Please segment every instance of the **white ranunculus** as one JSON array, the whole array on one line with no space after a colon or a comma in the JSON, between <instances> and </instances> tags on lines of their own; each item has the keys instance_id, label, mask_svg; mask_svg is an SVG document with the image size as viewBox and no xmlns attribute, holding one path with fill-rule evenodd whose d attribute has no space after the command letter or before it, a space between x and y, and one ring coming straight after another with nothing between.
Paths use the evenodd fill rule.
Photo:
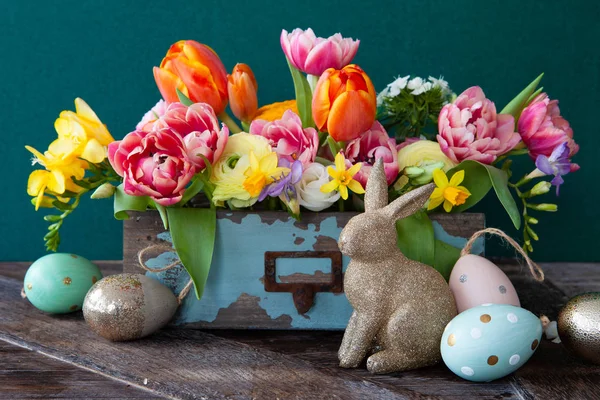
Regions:
<instances>
[{"instance_id":1,"label":"white ranunculus","mask_svg":"<svg viewBox=\"0 0 600 400\"><path fill-rule=\"evenodd\" d=\"M338 200L340 196L339 192L335 191L328 193L321 192L321 186L329 182L330 180L326 167L318 163L311 163L304 171L301 180L295 185L300 205L312 211L321 211L329 207Z\"/></svg>"}]
</instances>

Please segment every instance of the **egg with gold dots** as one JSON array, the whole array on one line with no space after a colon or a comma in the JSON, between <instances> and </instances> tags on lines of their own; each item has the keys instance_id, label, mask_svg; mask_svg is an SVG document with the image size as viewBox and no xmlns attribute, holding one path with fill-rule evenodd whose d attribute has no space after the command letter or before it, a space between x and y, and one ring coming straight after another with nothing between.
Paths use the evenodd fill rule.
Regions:
<instances>
[{"instance_id":1,"label":"egg with gold dots","mask_svg":"<svg viewBox=\"0 0 600 400\"><path fill-rule=\"evenodd\" d=\"M45 312L57 314L68 313L81 310L87 292L94 284L102 278L102 274L97 266L85 258L70 253L53 253L40 258L29 267L24 279L24 292L28 300L38 309Z\"/></svg>"},{"instance_id":2,"label":"egg with gold dots","mask_svg":"<svg viewBox=\"0 0 600 400\"><path fill-rule=\"evenodd\" d=\"M542 325L538 317L523 308L504 304L487 304L468 309L457 316L446 326L441 342L441 352L443 360L449 369L457 375L467 380L478 382L486 382L501 378L515 371L527 362L539 346L542 333Z\"/></svg>"}]
</instances>

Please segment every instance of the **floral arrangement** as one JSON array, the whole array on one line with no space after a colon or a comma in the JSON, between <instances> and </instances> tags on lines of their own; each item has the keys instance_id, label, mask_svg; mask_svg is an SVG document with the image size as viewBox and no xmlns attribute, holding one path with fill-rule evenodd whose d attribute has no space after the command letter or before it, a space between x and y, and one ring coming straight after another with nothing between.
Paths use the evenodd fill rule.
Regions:
<instances>
[{"instance_id":1,"label":"floral arrangement","mask_svg":"<svg viewBox=\"0 0 600 400\"><path fill-rule=\"evenodd\" d=\"M469 210L493 189L517 229L523 229L523 248L531 252L538 237L532 226L539 222L532 212L558 210L555 204L534 202L534 198L564 184L563 176L580 168L570 160L579 151L569 124L561 115L557 102L538 89L541 74L500 111L479 86L473 86L456 95L442 78L399 77L377 94L368 74L352 62L361 42L336 34L327 38L317 37L311 29L296 29L289 33L283 29L280 40L293 80L296 98L259 107L256 78L248 64L236 64L230 75L214 50L191 39L173 44L158 67L154 67L154 79L163 98L143 116L136 128L116 142L93 110L82 99L75 99L76 112L63 111L54 124L58 136L43 154L27 146L34 156L33 163L44 167L30 173L27 190L37 211L41 207L59 210L43 218L51 223L45 241L47 250L56 251L60 242L59 231L66 217L78 206L81 197L92 191L92 198L114 197L116 218L126 218L128 210L156 209L171 232L175 248L194 281L197 295L201 295L211 259L217 208L267 210L286 210L297 219L305 212L362 210L364 188L375 160L383 158L390 199L433 181L436 187L425 209L416 215L398 222L399 245L408 257L430 264L447 277L460 251L435 240L428 212L460 213ZM528 155L532 162L532 173L512 182L511 163L514 157ZM190 200L204 195L209 206L191 218ZM226 112L227 104L240 125ZM211 253L199 256L192 248Z\"/></svg>"}]
</instances>

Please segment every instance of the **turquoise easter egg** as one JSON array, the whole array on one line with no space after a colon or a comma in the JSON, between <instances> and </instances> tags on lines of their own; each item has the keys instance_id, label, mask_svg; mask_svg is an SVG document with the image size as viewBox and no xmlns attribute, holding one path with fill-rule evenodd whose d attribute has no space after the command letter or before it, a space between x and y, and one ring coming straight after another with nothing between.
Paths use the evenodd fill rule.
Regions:
<instances>
[{"instance_id":1,"label":"turquoise easter egg","mask_svg":"<svg viewBox=\"0 0 600 400\"><path fill-rule=\"evenodd\" d=\"M441 340L441 354L446 366L457 375L467 380L478 382L486 382L501 378L517 370L532 356L540 343L542 332L542 326L538 317L523 308L504 304L487 304L469 309L456 316L446 327Z\"/></svg>"},{"instance_id":2,"label":"turquoise easter egg","mask_svg":"<svg viewBox=\"0 0 600 400\"><path fill-rule=\"evenodd\" d=\"M87 293L94 283L103 277L98 267L85 258L73 254L61 253L53 253L40 258L29 267L24 279L24 291L30 302L37 308L45 312L59 314L73 312L81 309Z\"/></svg>"}]
</instances>

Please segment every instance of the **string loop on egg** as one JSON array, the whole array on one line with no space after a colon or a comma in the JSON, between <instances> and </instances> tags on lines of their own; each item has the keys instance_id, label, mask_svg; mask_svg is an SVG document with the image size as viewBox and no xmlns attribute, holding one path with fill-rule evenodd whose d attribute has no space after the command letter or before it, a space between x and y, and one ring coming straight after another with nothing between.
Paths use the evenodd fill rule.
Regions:
<instances>
[{"instance_id":1,"label":"string loop on egg","mask_svg":"<svg viewBox=\"0 0 600 400\"><path fill-rule=\"evenodd\" d=\"M174 261L167 265L161 268L152 268L147 266L144 261L144 257L147 252L154 250L159 250L172 252L175 250L170 246L159 244L154 244L142 249L138 253L138 262L140 267L145 270L151 272L160 272L168 270L173 268L182 263L178 256ZM186 285L181 291L177 297L177 301L180 306L181 304L193 285L193 281L190 277L190 279Z\"/></svg>"},{"instance_id":2,"label":"string loop on egg","mask_svg":"<svg viewBox=\"0 0 600 400\"><path fill-rule=\"evenodd\" d=\"M518 252L526 262L533 277L536 281L542 282L545 276L543 271L540 266L533 261L527 254L523 248L513 239L501 230L494 228L487 228L474 233L467 242L461 252L461 257L470 254L473 245L478 238L485 235L486 233L498 236L502 238L518 251Z\"/></svg>"}]
</instances>

